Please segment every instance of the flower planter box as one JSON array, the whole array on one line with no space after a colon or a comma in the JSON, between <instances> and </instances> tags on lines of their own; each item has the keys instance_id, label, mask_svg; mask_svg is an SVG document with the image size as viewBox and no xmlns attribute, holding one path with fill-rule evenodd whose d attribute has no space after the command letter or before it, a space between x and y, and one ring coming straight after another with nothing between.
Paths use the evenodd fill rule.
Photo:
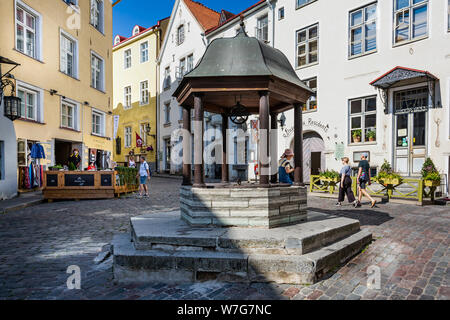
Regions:
<instances>
[{"instance_id":1,"label":"flower planter box","mask_svg":"<svg viewBox=\"0 0 450 320\"><path fill-rule=\"evenodd\" d=\"M427 187L437 187L441 185L440 181L430 180L424 180L424 185Z\"/></svg>"},{"instance_id":2,"label":"flower planter box","mask_svg":"<svg viewBox=\"0 0 450 320\"><path fill-rule=\"evenodd\" d=\"M387 178L385 179L378 179L378 182L384 185L398 185L400 183L400 179L396 178L391 179Z\"/></svg>"},{"instance_id":3,"label":"flower planter box","mask_svg":"<svg viewBox=\"0 0 450 320\"><path fill-rule=\"evenodd\" d=\"M320 180L323 182L328 182L337 183L339 182L339 178L333 178L335 179L329 178L324 178L320 177Z\"/></svg>"}]
</instances>

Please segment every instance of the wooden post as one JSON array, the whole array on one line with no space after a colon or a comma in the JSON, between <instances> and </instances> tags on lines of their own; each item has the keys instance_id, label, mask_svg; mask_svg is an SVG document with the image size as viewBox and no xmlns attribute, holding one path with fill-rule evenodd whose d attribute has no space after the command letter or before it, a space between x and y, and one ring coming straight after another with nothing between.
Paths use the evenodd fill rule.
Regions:
<instances>
[{"instance_id":1,"label":"wooden post","mask_svg":"<svg viewBox=\"0 0 450 320\"><path fill-rule=\"evenodd\" d=\"M222 183L229 183L229 171L227 159L227 138L228 120L228 116L224 113L221 114L222 118L222 150L223 148L222 155Z\"/></svg>"},{"instance_id":2,"label":"wooden post","mask_svg":"<svg viewBox=\"0 0 450 320\"><path fill-rule=\"evenodd\" d=\"M191 113L189 108L183 106L183 128L185 131L183 138L183 179L182 186L188 186L192 185L191 174L191 160L192 162L191 151L192 146L191 139ZM187 134L188 132L188 136L186 136Z\"/></svg>"},{"instance_id":3,"label":"wooden post","mask_svg":"<svg viewBox=\"0 0 450 320\"><path fill-rule=\"evenodd\" d=\"M198 132L194 132L194 156L195 160L194 167L194 187L205 187L204 178L204 161L203 157L204 143L203 138L204 114L204 110L202 100L203 95L199 94L194 94L194 119L199 127L200 125ZM195 136L195 133L200 134L200 136Z\"/></svg>"},{"instance_id":4,"label":"wooden post","mask_svg":"<svg viewBox=\"0 0 450 320\"><path fill-rule=\"evenodd\" d=\"M260 186L263 187L269 187L269 176L266 171L270 168L270 163L263 164L262 160L264 159L268 160L269 152L269 114L270 110L269 103L269 91L262 91L258 94L260 95L259 110L260 132L260 137L258 149L259 149L259 158ZM264 133L266 138L263 144Z\"/></svg>"},{"instance_id":5,"label":"wooden post","mask_svg":"<svg viewBox=\"0 0 450 320\"><path fill-rule=\"evenodd\" d=\"M294 165L295 169L294 174L294 185L299 186L304 186L303 175L303 132L302 123L302 104L295 104L294 107Z\"/></svg>"},{"instance_id":6,"label":"wooden post","mask_svg":"<svg viewBox=\"0 0 450 320\"><path fill-rule=\"evenodd\" d=\"M278 128L278 120L277 118L278 114L276 113L271 113L271 129L273 130L277 130ZM271 177L271 182L272 184L276 184L278 182L278 178L277 173L276 171ZM276 155L271 155L274 156Z\"/></svg>"}]
</instances>

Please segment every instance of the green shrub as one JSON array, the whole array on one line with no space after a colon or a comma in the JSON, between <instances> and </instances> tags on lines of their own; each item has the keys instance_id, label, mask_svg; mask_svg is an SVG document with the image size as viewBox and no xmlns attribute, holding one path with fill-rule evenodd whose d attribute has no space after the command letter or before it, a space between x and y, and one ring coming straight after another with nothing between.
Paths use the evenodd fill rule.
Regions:
<instances>
[{"instance_id":1,"label":"green shrub","mask_svg":"<svg viewBox=\"0 0 450 320\"><path fill-rule=\"evenodd\" d=\"M361 129L357 129L352 131L352 136L355 137L361 137L362 133Z\"/></svg>"},{"instance_id":2,"label":"green shrub","mask_svg":"<svg viewBox=\"0 0 450 320\"><path fill-rule=\"evenodd\" d=\"M337 171L333 170L327 170L322 172L318 175L322 178L329 179L339 179L340 175Z\"/></svg>"},{"instance_id":3,"label":"green shrub","mask_svg":"<svg viewBox=\"0 0 450 320\"><path fill-rule=\"evenodd\" d=\"M399 174L395 173L390 164L387 160L384 160L384 162L380 169L376 178L376 180L383 182L385 180L387 180L398 179L401 184L402 178Z\"/></svg>"}]
</instances>

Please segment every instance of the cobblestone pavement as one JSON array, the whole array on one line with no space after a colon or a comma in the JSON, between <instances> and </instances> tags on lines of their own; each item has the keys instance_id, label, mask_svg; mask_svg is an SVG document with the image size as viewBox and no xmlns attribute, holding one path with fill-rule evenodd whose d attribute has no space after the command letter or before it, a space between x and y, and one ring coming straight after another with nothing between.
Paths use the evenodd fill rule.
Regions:
<instances>
[{"instance_id":1,"label":"cobblestone pavement","mask_svg":"<svg viewBox=\"0 0 450 320\"><path fill-rule=\"evenodd\" d=\"M85 201L67 201L48 203L0 215L0 299L240 299L410 299L450 299L450 238L449 233L450 209L444 206L424 207L396 204L379 204L375 210L368 209L368 205L358 209L347 206L335 209L333 200L309 197L309 206L315 210L358 219L363 227L372 231L375 241L359 255L318 283L310 286L302 286L263 284L236 284L209 282L174 286L158 283L146 285L114 285L112 278L112 262L110 258L97 266L93 261L103 246L109 243L116 232L129 232L129 217L164 210L170 211L179 208L178 194L179 180L175 179L153 178L151 184L151 198L138 199L134 197L109 200ZM81 290L68 290L66 284L69 275L66 271L69 265L78 265L82 270ZM381 268L381 290L367 288L367 269L374 265Z\"/></svg>"}]
</instances>

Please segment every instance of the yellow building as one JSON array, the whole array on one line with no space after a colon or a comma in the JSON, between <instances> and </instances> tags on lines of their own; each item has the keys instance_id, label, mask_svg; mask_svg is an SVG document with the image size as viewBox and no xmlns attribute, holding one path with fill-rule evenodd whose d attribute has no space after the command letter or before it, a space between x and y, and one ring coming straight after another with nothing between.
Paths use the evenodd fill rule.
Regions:
<instances>
[{"instance_id":1,"label":"yellow building","mask_svg":"<svg viewBox=\"0 0 450 320\"><path fill-rule=\"evenodd\" d=\"M12 73L16 80L16 93L22 100L22 118L14 122L18 143L19 189L23 188L25 168L33 163L47 166L54 165L68 165L68 159L73 148L79 149L82 160L78 169L85 169L90 161L95 161L99 168L106 167L113 149L112 129L112 0L1 0L0 11L3 17L0 21L0 55L20 63ZM42 144L47 159L36 161L29 157L34 143Z\"/></svg>"},{"instance_id":2,"label":"yellow building","mask_svg":"<svg viewBox=\"0 0 450 320\"><path fill-rule=\"evenodd\" d=\"M156 145L158 80L157 59L162 41L169 19L168 18L158 22L155 26L148 28L133 26L131 37L127 38L117 35L114 39L113 55L114 117L114 134L115 138L114 149L114 161L127 167L130 155L134 155L135 161L139 162L140 156L144 156L151 167L155 170L157 151ZM142 139L142 146L139 146L137 135Z\"/></svg>"}]
</instances>

